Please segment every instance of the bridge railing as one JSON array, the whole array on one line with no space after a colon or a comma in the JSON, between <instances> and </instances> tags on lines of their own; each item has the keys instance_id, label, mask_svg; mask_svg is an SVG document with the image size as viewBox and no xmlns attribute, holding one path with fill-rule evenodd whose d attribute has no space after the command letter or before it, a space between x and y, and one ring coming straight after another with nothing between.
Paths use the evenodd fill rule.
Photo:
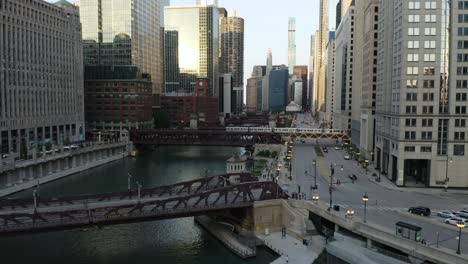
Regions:
<instances>
[{"instance_id":1,"label":"bridge railing","mask_svg":"<svg viewBox=\"0 0 468 264\"><path fill-rule=\"evenodd\" d=\"M276 133L283 134L306 133L315 133L336 134L348 134L349 132L345 130L329 129L324 129L302 128L280 128L258 127L226 127L226 131L229 132L240 132L263 133Z\"/></svg>"}]
</instances>

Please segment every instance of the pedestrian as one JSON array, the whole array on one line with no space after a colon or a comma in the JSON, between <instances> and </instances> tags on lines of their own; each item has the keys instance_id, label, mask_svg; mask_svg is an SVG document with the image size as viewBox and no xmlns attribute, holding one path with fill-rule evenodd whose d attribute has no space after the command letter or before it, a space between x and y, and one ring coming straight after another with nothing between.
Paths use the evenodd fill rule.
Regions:
<instances>
[{"instance_id":1,"label":"pedestrian","mask_svg":"<svg viewBox=\"0 0 468 264\"><path fill-rule=\"evenodd\" d=\"M286 263L290 262L289 261L289 258L287 254L286 256Z\"/></svg>"}]
</instances>

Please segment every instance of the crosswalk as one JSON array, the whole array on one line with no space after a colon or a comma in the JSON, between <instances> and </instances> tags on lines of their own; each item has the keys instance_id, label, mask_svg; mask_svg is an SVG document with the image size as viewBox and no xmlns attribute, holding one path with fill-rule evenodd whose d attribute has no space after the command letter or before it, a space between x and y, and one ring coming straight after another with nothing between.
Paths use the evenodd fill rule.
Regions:
<instances>
[{"instance_id":1,"label":"crosswalk","mask_svg":"<svg viewBox=\"0 0 468 264\"><path fill-rule=\"evenodd\" d=\"M382 206L376 205L378 206L372 205L367 205L366 210L388 211L393 211L397 212L408 211L408 208L406 207L396 207ZM364 209L364 205L360 204L361 205L354 204L356 205L342 204L335 204L337 205L344 209L354 209L352 210Z\"/></svg>"}]
</instances>

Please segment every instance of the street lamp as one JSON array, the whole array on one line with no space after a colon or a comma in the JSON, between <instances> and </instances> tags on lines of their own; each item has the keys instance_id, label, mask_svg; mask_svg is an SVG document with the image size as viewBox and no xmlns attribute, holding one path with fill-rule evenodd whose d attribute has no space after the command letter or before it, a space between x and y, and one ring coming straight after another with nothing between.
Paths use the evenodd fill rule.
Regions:
<instances>
[{"instance_id":1,"label":"street lamp","mask_svg":"<svg viewBox=\"0 0 468 264\"><path fill-rule=\"evenodd\" d=\"M312 200L316 203L317 203L319 199L319 196L316 192L314 195L313 193Z\"/></svg>"},{"instance_id":2,"label":"street lamp","mask_svg":"<svg viewBox=\"0 0 468 264\"><path fill-rule=\"evenodd\" d=\"M334 183L333 181L334 171L335 171L334 167L339 165L335 164L330 164L330 177L329 192L330 202L329 209L333 208L332 207L332 188ZM343 171L344 169L343 165L342 164L340 170Z\"/></svg>"},{"instance_id":3,"label":"street lamp","mask_svg":"<svg viewBox=\"0 0 468 264\"><path fill-rule=\"evenodd\" d=\"M131 189L131 180L132 176L129 172L128 174L127 181L127 188L129 192Z\"/></svg>"},{"instance_id":4,"label":"street lamp","mask_svg":"<svg viewBox=\"0 0 468 264\"><path fill-rule=\"evenodd\" d=\"M364 202L364 223L368 222L367 221L366 216L367 203L369 199L367 195L368 194L364 194L364 197L363 195L362 199Z\"/></svg>"},{"instance_id":5,"label":"street lamp","mask_svg":"<svg viewBox=\"0 0 468 264\"><path fill-rule=\"evenodd\" d=\"M136 183L138 191L138 203L140 203L141 199L141 189L142 185L137 181Z\"/></svg>"},{"instance_id":6,"label":"street lamp","mask_svg":"<svg viewBox=\"0 0 468 264\"><path fill-rule=\"evenodd\" d=\"M34 213L38 212L37 211L37 192L35 188L33 191L34 210Z\"/></svg>"},{"instance_id":7,"label":"street lamp","mask_svg":"<svg viewBox=\"0 0 468 264\"><path fill-rule=\"evenodd\" d=\"M446 177L444 183L445 181L444 189L446 193L448 190L448 183L450 179L448 176L449 163L452 163L453 161L450 157L450 161L449 162L449 157L447 152L446 161Z\"/></svg>"},{"instance_id":8,"label":"street lamp","mask_svg":"<svg viewBox=\"0 0 468 264\"><path fill-rule=\"evenodd\" d=\"M314 170L315 171L314 176L314 189L317 189L317 169L316 164L317 166L316 162L317 164L316 160L313 160Z\"/></svg>"},{"instance_id":9,"label":"street lamp","mask_svg":"<svg viewBox=\"0 0 468 264\"><path fill-rule=\"evenodd\" d=\"M457 252L455 253L459 254L462 252L460 252L461 236L461 231L463 227L464 229L465 225L461 220L458 224L457 222L457 226L459 229L458 244Z\"/></svg>"},{"instance_id":10,"label":"street lamp","mask_svg":"<svg viewBox=\"0 0 468 264\"><path fill-rule=\"evenodd\" d=\"M345 218L352 218L355 212L354 210L350 209L348 209L346 213Z\"/></svg>"}]
</instances>

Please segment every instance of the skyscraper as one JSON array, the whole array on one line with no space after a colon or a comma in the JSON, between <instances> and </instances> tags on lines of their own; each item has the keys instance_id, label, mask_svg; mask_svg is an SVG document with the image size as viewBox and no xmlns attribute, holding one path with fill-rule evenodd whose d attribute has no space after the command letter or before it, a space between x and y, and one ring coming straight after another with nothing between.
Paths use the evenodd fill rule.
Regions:
<instances>
[{"instance_id":1,"label":"skyscraper","mask_svg":"<svg viewBox=\"0 0 468 264\"><path fill-rule=\"evenodd\" d=\"M182 94L180 93L190 94L194 92L196 77L203 77L208 78L208 96L217 96L219 84L219 39L219 33L218 8L211 5L201 5L197 6L175 6L165 7L165 30L167 34L171 34L171 38L165 38L165 57L166 69L172 69L165 72L166 81L165 86L165 94L169 95ZM177 61L178 65L172 65Z\"/></svg>"},{"instance_id":2,"label":"skyscraper","mask_svg":"<svg viewBox=\"0 0 468 264\"><path fill-rule=\"evenodd\" d=\"M315 100L316 105L313 112L323 115L324 110L325 98L325 63L324 59L327 40L327 0L320 0L320 4L319 29L315 37L316 47L314 56L316 61L315 66L314 80ZM324 116L320 116L321 120Z\"/></svg>"},{"instance_id":3,"label":"skyscraper","mask_svg":"<svg viewBox=\"0 0 468 264\"><path fill-rule=\"evenodd\" d=\"M120 65L137 66L143 72L151 75L152 86L153 94L161 94L163 83L163 60L161 52L162 48L160 27L161 5L160 0L136 0L120 1L108 0L80 0L80 11L82 27L84 47L84 60L85 66L113 66Z\"/></svg>"},{"instance_id":4,"label":"skyscraper","mask_svg":"<svg viewBox=\"0 0 468 264\"><path fill-rule=\"evenodd\" d=\"M58 6L41 0L21 1L20 5L15 1L0 1L0 12L4 18L0 20L0 59L1 63L0 80L0 117L1 153L16 153L9 156L17 159L20 155L33 155L30 150L35 149L42 152L47 145L84 140L85 136L84 118L83 71L82 45L79 14L75 7L68 3L62 3Z\"/></svg>"},{"instance_id":5,"label":"skyscraper","mask_svg":"<svg viewBox=\"0 0 468 264\"><path fill-rule=\"evenodd\" d=\"M267 51L266 69L266 73L263 77L262 84L262 111L264 112L268 112L269 110L269 76L273 68L272 61L272 50L269 48Z\"/></svg>"},{"instance_id":6,"label":"skyscraper","mask_svg":"<svg viewBox=\"0 0 468 264\"><path fill-rule=\"evenodd\" d=\"M220 19L221 45L221 56L220 65L221 73L228 73L232 74L233 80L233 86L234 90L241 91L243 90L244 86L243 82L244 78L243 70L244 66L244 19L236 16L236 12L232 11L229 16ZM240 95L235 106L237 114L242 111L242 100L243 96Z\"/></svg>"},{"instance_id":7,"label":"skyscraper","mask_svg":"<svg viewBox=\"0 0 468 264\"><path fill-rule=\"evenodd\" d=\"M308 84L307 79L308 73L308 69L307 65L296 65L295 67L294 65L294 70L293 75L297 77L301 82L302 87L301 90L301 100L296 102L298 105L302 106L302 109L307 109L307 90ZM297 97L295 94L295 98Z\"/></svg>"},{"instance_id":8,"label":"skyscraper","mask_svg":"<svg viewBox=\"0 0 468 264\"><path fill-rule=\"evenodd\" d=\"M288 29L288 63L289 73L291 76L294 72L294 67L296 63L296 21L295 17L291 17L289 18Z\"/></svg>"}]
</instances>

